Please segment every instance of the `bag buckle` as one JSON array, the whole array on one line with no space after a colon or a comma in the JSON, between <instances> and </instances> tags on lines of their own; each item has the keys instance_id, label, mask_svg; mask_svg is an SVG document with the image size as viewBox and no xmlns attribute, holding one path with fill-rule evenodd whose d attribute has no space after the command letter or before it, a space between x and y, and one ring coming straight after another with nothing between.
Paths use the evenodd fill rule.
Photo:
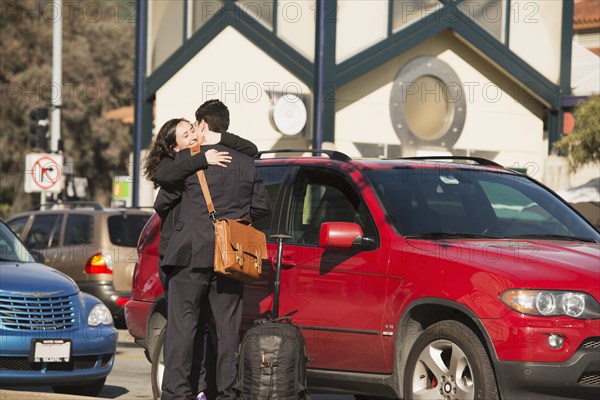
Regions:
<instances>
[{"instance_id":1,"label":"bag buckle","mask_svg":"<svg viewBox=\"0 0 600 400\"><path fill-rule=\"evenodd\" d=\"M210 220L214 223L213 224L217 222L216 216L214 211L210 213L209 212L209 216Z\"/></svg>"},{"instance_id":2,"label":"bag buckle","mask_svg":"<svg viewBox=\"0 0 600 400\"><path fill-rule=\"evenodd\" d=\"M236 262L238 263L240 267L243 267L244 263L243 251L240 243L237 243L236 258Z\"/></svg>"}]
</instances>

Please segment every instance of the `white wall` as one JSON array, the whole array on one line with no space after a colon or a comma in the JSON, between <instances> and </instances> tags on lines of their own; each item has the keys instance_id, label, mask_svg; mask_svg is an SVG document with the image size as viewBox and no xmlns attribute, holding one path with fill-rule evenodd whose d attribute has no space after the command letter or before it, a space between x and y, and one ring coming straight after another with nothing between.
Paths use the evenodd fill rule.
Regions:
<instances>
[{"instance_id":1,"label":"white wall","mask_svg":"<svg viewBox=\"0 0 600 400\"><path fill-rule=\"evenodd\" d=\"M361 155L351 142L368 142L386 144L401 144L391 122L389 103L393 79L403 65L418 56L435 56L449 64L458 75L464 87L463 93L467 101L466 121L462 135L453 148L466 151L473 155L482 152L499 152L495 160L509 166L529 166L538 179L542 179L543 163L547 153L547 142L544 138L540 106L536 104L522 104L513 97L514 91L500 72L482 68L482 59L451 34L442 34L420 45L339 89L336 119L336 147L354 157Z\"/></svg>"},{"instance_id":2,"label":"white wall","mask_svg":"<svg viewBox=\"0 0 600 400\"><path fill-rule=\"evenodd\" d=\"M277 0L278 8L277 35L288 44L309 60L314 62L315 48L315 18L316 6L314 1L305 0L301 1L293 0Z\"/></svg>"},{"instance_id":3,"label":"white wall","mask_svg":"<svg viewBox=\"0 0 600 400\"><path fill-rule=\"evenodd\" d=\"M157 131L168 119L178 117L193 119L195 110L205 101L215 98L222 100L229 108L231 117L230 132L238 134L255 142L261 150L272 148L282 136L270 123L269 112L271 104L267 91L274 89L293 94L309 94L309 89L303 83L239 33L234 28L228 27L191 60L156 93L156 115L155 126Z\"/></svg>"},{"instance_id":4,"label":"white wall","mask_svg":"<svg viewBox=\"0 0 600 400\"><path fill-rule=\"evenodd\" d=\"M379 0L338 0L337 18L336 47L336 62L339 63L384 39L387 37L388 15L388 2Z\"/></svg>"},{"instance_id":5,"label":"white wall","mask_svg":"<svg viewBox=\"0 0 600 400\"><path fill-rule=\"evenodd\" d=\"M148 29L148 47L147 70L148 75L158 67L182 45L183 41L183 0L154 0L148 3L149 22Z\"/></svg>"},{"instance_id":6,"label":"white wall","mask_svg":"<svg viewBox=\"0 0 600 400\"><path fill-rule=\"evenodd\" d=\"M561 47L562 13L563 1L553 0L540 0L536 1L516 1L511 3L511 16L509 48L526 62L536 69L552 82L558 84L559 80L561 55Z\"/></svg>"}]
</instances>

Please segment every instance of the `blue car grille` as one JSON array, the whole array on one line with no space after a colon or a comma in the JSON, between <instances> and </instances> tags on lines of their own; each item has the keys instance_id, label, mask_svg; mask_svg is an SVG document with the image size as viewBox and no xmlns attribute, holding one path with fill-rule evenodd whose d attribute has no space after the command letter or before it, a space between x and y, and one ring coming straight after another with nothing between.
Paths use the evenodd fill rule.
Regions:
<instances>
[{"instance_id":1,"label":"blue car grille","mask_svg":"<svg viewBox=\"0 0 600 400\"><path fill-rule=\"evenodd\" d=\"M0 295L0 321L4 329L33 331L64 330L76 328L77 322L76 311L74 304L75 296L37 297L32 296Z\"/></svg>"},{"instance_id":2,"label":"blue car grille","mask_svg":"<svg viewBox=\"0 0 600 400\"><path fill-rule=\"evenodd\" d=\"M69 371L95 368L100 360L99 368L107 368L110 364L114 354L103 354L101 355L79 356L73 356L70 362L66 363L62 362L58 363L50 363L32 362L26 357L0 357L0 371L40 371L44 366L47 371Z\"/></svg>"}]
</instances>

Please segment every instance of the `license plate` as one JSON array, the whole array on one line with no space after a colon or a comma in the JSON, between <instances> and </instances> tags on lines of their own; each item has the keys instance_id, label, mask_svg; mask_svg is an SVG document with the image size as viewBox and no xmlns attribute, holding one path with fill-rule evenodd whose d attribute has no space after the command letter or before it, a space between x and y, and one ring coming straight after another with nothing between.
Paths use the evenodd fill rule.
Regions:
<instances>
[{"instance_id":1,"label":"license plate","mask_svg":"<svg viewBox=\"0 0 600 400\"><path fill-rule=\"evenodd\" d=\"M71 341L66 339L33 339L31 345L30 362L69 362L71 357Z\"/></svg>"}]
</instances>

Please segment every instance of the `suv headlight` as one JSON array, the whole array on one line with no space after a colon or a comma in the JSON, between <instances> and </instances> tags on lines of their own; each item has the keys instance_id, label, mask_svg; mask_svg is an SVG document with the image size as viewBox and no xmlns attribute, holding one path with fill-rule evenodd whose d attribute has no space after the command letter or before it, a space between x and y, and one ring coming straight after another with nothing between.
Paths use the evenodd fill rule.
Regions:
<instances>
[{"instance_id":1,"label":"suv headlight","mask_svg":"<svg viewBox=\"0 0 600 400\"><path fill-rule=\"evenodd\" d=\"M109 309L102 303L97 303L99 304L94 305L88 315L88 324L91 326L97 326L101 324L108 325L113 324L113 319Z\"/></svg>"},{"instance_id":2,"label":"suv headlight","mask_svg":"<svg viewBox=\"0 0 600 400\"><path fill-rule=\"evenodd\" d=\"M595 319L600 318L600 304L590 295L583 292L555 291L543 290L511 289L504 292L499 296L502 302L515 311L526 314L540 316L567 316L580 319Z\"/></svg>"}]
</instances>

